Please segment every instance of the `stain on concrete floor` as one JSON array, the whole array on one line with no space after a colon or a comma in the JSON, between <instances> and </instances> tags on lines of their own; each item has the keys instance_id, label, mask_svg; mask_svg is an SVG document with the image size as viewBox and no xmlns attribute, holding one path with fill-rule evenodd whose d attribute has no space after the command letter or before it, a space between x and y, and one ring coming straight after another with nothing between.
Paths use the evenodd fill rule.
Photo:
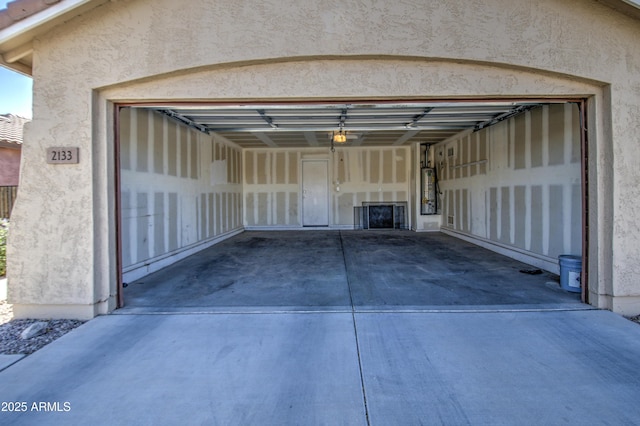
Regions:
<instances>
[{"instance_id":1,"label":"stain on concrete floor","mask_svg":"<svg viewBox=\"0 0 640 426\"><path fill-rule=\"evenodd\" d=\"M580 304L579 294L565 292L559 286L559 277L546 271L538 275L524 274L519 271L533 267L442 233L416 233L409 231L328 231L251 231L243 233L194 255L158 272L131 283L124 291L125 309L150 310L270 308L290 310L365 310L388 309L400 310L521 308L588 307Z\"/></svg>"}]
</instances>

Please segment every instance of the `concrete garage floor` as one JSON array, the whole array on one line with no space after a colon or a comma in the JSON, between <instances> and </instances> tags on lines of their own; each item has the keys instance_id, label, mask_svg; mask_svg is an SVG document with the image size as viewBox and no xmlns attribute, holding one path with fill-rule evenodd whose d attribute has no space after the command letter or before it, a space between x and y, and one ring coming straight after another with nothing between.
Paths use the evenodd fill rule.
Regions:
<instances>
[{"instance_id":1,"label":"concrete garage floor","mask_svg":"<svg viewBox=\"0 0 640 426\"><path fill-rule=\"evenodd\" d=\"M399 310L408 311L441 310L551 309L588 308L581 304L579 294L566 292L560 288L558 277L552 274L528 275L518 271L532 267L442 233L416 233L409 231L372 231L317 231L245 232L188 258L159 272L129 284L124 293L126 307L116 313L255 311L284 310L290 311Z\"/></svg>"}]
</instances>

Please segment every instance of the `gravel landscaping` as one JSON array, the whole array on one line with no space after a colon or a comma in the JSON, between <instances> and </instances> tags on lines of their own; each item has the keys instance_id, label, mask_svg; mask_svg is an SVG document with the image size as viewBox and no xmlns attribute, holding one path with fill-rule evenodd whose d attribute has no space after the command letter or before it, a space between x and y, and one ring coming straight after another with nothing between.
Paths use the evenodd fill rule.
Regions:
<instances>
[{"instance_id":1,"label":"gravel landscaping","mask_svg":"<svg viewBox=\"0 0 640 426\"><path fill-rule=\"evenodd\" d=\"M28 339L22 339L21 334L26 328L35 323L44 320L28 319L12 319L13 315L12 306L4 300L0 300L0 354L30 354L36 351L84 323L83 321L73 320L46 320L47 326L45 333Z\"/></svg>"}]
</instances>

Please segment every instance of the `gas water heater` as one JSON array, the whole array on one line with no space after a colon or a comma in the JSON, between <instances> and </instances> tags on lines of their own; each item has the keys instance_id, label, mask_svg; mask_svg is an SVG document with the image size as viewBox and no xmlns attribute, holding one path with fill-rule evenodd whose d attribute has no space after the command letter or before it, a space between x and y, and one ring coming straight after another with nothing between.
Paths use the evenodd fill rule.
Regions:
<instances>
[{"instance_id":1,"label":"gas water heater","mask_svg":"<svg viewBox=\"0 0 640 426\"><path fill-rule=\"evenodd\" d=\"M437 214L437 202L436 179L435 169L431 168L421 168L421 188L422 192L421 207L421 214L424 215Z\"/></svg>"}]
</instances>

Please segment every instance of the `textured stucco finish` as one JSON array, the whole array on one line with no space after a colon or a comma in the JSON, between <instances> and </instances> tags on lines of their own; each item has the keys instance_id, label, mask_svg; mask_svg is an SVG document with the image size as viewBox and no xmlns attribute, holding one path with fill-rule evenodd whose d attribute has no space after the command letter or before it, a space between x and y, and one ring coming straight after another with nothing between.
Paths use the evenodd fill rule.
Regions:
<instances>
[{"instance_id":1,"label":"textured stucco finish","mask_svg":"<svg viewBox=\"0 0 640 426\"><path fill-rule=\"evenodd\" d=\"M446 2L384 1L373 3L354 0L321 2L279 1L191 1L189 6L169 0L112 1L51 31L34 42L34 120L25 135L21 184L30 197L21 197L16 204L9 248L11 257L9 299L19 305L74 305L89 315L112 309L115 292L115 251L113 207L113 131L110 101L169 100L173 99L218 100L398 99L415 98L525 96L582 96L591 98L589 139L590 171L590 269L592 300L599 306L614 308L611 297L640 296L636 265L640 252L640 225L635 219L640 196L638 184L640 153L635 147L640 127L640 22L591 1L482 1L451 0ZM79 146L82 160L78 165L53 166L45 164L44 149L51 146Z\"/></svg>"}]
</instances>

